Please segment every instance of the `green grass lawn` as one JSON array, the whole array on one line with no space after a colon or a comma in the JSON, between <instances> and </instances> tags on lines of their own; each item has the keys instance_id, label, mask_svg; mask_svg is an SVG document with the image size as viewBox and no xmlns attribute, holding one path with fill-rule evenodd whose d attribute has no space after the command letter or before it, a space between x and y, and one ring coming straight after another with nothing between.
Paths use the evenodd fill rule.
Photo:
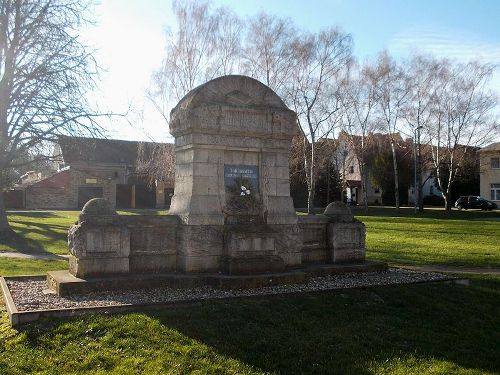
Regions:
<instances>
[{"instance_id":1,"label":"green grass lawn","mask_svg":"<svg viewBox=\"0 0 500 375\"><path fill-rule=\"evenodd\" d=\"M371 207L367 213L361 207L357 207L352 210L358 219L362 220L366 224L367 238L366 243L367 255L369 259L385 261L395 265L408 264L416 265L421 264L432 264L450 266L485 267L500 267L500 211L486 212L476 210L447 212L442 209L426 209L424 213L415 214L412 208L402 208L398 214L393 208L377 208Z\"/></svg>"},{"instance_id":2,"label":"green grass lawn","mask_svg":"<svg viewBox=\"0 0 500 375\"><path fill-rule=\"evenodd\" d=\"M11 211L9 214L9 221L12 227L20 236L6 243L0 243L0 252L17 252L27 254L55 254L57 255L68 254L67 235L69 227L78 220L79 211ZM5 258L0 257L0 276L34 275L39 274L45 274L47 271L67 268L67 262L63 260L41 260L27 259ZM144 214L151 215L164 214L168 211L162 210L128 210L126 211L117 211L123 215L133 215Z\"/></svg>"},{"instance_id":3,"label":"green grass lawn","mask_svg":"<svg viewBox=\"0 0 500 375\"><path fill-rule=\"evenodd\" d=\"M10 225L19 236L8 243L0 243L0 251L19 252L29 254L43 253L64 254L68 254L67 241L67 235L70 225L77 221L79 212L75 211L23 211L19 212L13 211L8 216Z\"/></svg>"},{"instance_id":4,"label":"green grass lawn","mask_svg":"<svg viewBox=\"0 0 500 375\"><path fill-rule=\"evenodd\" d=\"M367 238L366 246L368 259L387 261L392 264L437 264L441 265L483 267L491 266L500 267L500 221L474 220L443 219L410 217L357 216L366 224Z\"/></svg>"},{"instance_id":5,"label":"green grass lawn","mask_svg":"<svg viewBox=\"0 0 500 375\"><path fill-rule=\"evenodd\" d=\"M445 212L439 209L429 209L423 214L414 214L412 209L403 209L398 213L389 208L371 208L366 214L361 208L357 207L352 210L367 226L367 258L374 260L380 260L395 264L433 264L453 266L484 267L500 267L500 212L460 211ZM78 219L78 211L46 211L20 212L12 211L9 216L12 227L20 236L9 243L0 245L0 251L18 252L32 254L40 253L67 254L67 231L70 225ZM0 275L43 274L49 270L66 268L66 263L62 261L23 260L0 257ZM145 210L119 211L125 215L147 214L165 214L167 211Z\"/></svg>"},{"instance_id":6,"label":"green grass lawn","mask_svg":"<svg viewBox=\"0 0 500 375\"><path fill-rule=\"evenodd\" d=\"M0 309L0 374L44 373L48 374L85 373L99 374L220 373L246 374L259 373L306 374L310 373L369 374L500 374L500 276L474 276L469 288L442 284L388 287L304 295L214 302L171 308L161 312L135 314L86 316L82 318L44 320L26 325L17 331L10 328L5 311ZM498 213L429 211L415 216L409 209L396 214L393 210L375 209L366 213L355 210L356 215L367 224L367 257L395 263L498 266L500 257ZM0 245L0 251L64 254L67 250L66 235L69 225L77 219L78 212L53 211L28 213L14 212L9 216L13 227L22 236L16 242ZM51 269L66 268L66 262L0 258L0 275L42 274Z\"/></svg>"},{"instance_id":7,"label":"green grass lawn","mask_svg":"<svg viewBox=\"0 0 500 375\"><path fill-rule=\"evenodd\" d=\"M224 301L176 307L160 312L91 316L67 319L45 320L30 324L17 331L8 328L5 312L0 317L0 374L44 373L51 374L81 373L104 374L183 374L187 373L208 374L230 373L235 374L270 373L295 374L451 374L498 374L500 370L500 334L500 278L474 278L470 288L441 284L374 288L308 295Z\"/></svg>"}]
</instances>

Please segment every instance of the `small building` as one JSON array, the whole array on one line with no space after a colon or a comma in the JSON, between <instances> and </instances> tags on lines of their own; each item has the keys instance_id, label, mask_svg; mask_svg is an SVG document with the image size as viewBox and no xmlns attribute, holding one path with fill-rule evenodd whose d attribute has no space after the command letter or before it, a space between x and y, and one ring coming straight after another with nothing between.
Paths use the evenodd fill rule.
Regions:
<instances>
[{"instance_id":1,"label":"small building","mask_svg":"<svg viewBox=\"0 0 500 375\"><path fill-rule=\"evenodd\" d=\"M54 146L53 157L57 172L49 177L26 184L24 190L25 209L81 209L86 202L93 198L105 198L116 208L122 209L137 208L168 208L170 204L170 199L173 194L173 181L149 183L150 179L137 171L137 164L141 146L146 155L151 154L156 143L78 137L60 136L58 143Z\"/></svg>"},{"instance_id":2,"label":"small building","mask_svg":"<svg viewBox=\"0 0 500 375\"><path fill-rule=\"evenodd\" d=\"M479 151L480 155L480 195L485 198L500 203L500 141L489 145L483 148Z\"/></svg>"}]
</instances>

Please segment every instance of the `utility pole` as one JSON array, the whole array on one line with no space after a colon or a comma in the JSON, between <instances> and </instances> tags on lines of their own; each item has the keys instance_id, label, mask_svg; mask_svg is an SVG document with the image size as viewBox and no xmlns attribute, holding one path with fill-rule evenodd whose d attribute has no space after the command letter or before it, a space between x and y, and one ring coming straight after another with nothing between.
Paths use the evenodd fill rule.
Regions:
<instances>
[{"instance_id":1,"label":"utility pole","mask_svg":"<svg viewBox=\"0 0 500 375\"><path fill-rule=\"evenodd\" d=\"M422 181L421 158L420 135L420 131L424 126L419 126L414 129L414 192L414 210L417 214L417 207L420 212L424 211L423 210L423 196Z\"/></svg>"},{"instance_id":2,"label":"utility pole","mask_svg":"<svg viewBox=\"0 0 500 375\"><path fill-rule=\"evenodd\" d=\"M423 196L422 175L422 166L421 151L420 134L420 130L424 127L420 125L417 129L417 171L418 193L418 200L419 212L423 212L424 209L423 204Z\"/></svg>"},{"instance_id":3,"label":"utility pole","mask_svg":"<svg viewBox=\"0 0 500 375\"><path fill-rule=\"evenodd\" d=\"M416 135L417 129L413 129L413 150L414 170L414 183L413 194L414 208L414 212L417 213L417 162L417 154Z\"/></svg>"}]
</instances>

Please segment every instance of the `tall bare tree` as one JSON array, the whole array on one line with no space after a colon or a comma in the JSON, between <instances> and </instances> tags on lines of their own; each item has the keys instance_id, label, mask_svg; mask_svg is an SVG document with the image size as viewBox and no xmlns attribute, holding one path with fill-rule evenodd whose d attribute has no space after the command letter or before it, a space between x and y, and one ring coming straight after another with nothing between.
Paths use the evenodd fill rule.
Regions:
<instances>
[{"instance_id":1,"label":"tall bare tree","mask_svg":"<svg viewBox=\"0 0 500 375\"><path fill-rule=\"evenodd\" d=\"M461 63L454 63L443 59L442 64L444 68L440 77L441 83L436 98L432 126L424 129L428 132L432 149L432 160L436 173L436 178L444 200L446 209L451 209L451 192L457 173L470 153L499 135L498 113L494 111L497 104L497 97L486 87L494 71L494 66L490 64L482 64L477 62Z\"/></svg>"},{"instance_id":2,"label":"tall bare tree","mask_svg":"<svg viewBox=\"0 0 500 375\"><path fill-rule=\"evenodd\" d=\"M30 160L34 161L49 141L53 141L60 134L97 134L100 129L97 123L97 114L90 109L85 99L85 92L94 87L94 78L97 73L97 68L91 52L78 38L78 29L87 22L84 16L88 10L88 3L84 1L64 0L0 0L0 190L5 189L4 175L11 169L24 162L19 156L29 154L33 156ZM7 237L13 234L7 220L2 194L0 194L0 237Z\"/></svg>"},{"instance_id":3,"label":"tall bare tree","mask_svg":"<svg viewBox=\"0 0 500 375\"><path fill-rule=\"evenodd\" d=\"M403 109L403 117L405 118L407 127L407 133L412 137L413 141L415 163L414 199L420 211L423 211L423 184L422 177L423 169L422 144L427 149L431 142L428 131L434 124L434 114L439 97L445 66L443 62L431 56L417 55L413 55L410 60L405 63L405 67L409 82L409 94Z\"/></svg>"},{"instance_id":4,"label":"tall bare tree","mask_svg":"<svg viewBox=\"0 0 500 375\"><path fill-rule=\"evenodd\" d=\"M339 96L341 83L344 79L352 60L352 36L336 28L331 28L322 31L317 34L305 34L296 39L293 45L294 56L296 63L286 87L285 97L287 101L297 113L299 125L302 131L305 143L311 142L303 149L307 152L304 159L308 190L308 213L314 213L314 198L317 175L315 147L318 139L331 133L334 126L338 123L341 112L341 108Z\"/></svg>"},{"instance_id":5,"label":"tall bare tree","mask_svg":"<svg viewBox=\"0 0 500 375\"><path fill-rule=\"evenodd\" d=\"M219 8L212 10L210 2L190 0L185 2L173 1L173 11L176 17L177 27L173 34L169 29L166 33L166 39L165 56L160 69L153 74L153 86L148 95L168 123L168 110L178 101L193 88L217 76L233 73L237 67L240 47L240 38L242 23L238 17L230 10L226 8Z\"/></svg>"},{"instance_id":6,"label":"tall bare tree","mask_svg":"<svg viewBox=\"0 0 500 375\"><path fill-rule=\"evenodd\" d=\"M379 56L375 69L374 79L376 80L376 98L382 122L389 137L393 161L395 197L396 210L399 210L400 206L397 154L398 141L401 139L399 130L401 125L403 109L409 95L409 80L404 71L385 50Z\"/></svg>"},{"instance_id":7,"label":"tall bare tree","mask_svg":"<svg viewBox=\"0 0 500 375\"><path fill-rule=\"evenodd\" d=\"M242 52L242 69L244 73L263 82L277 93L282 96L286 86L289 85L291 73L297 63L293 45L298 36L298 32L293 22L289 19L285 19L264 13L260 13L249 20L247 27L245 42Z\"/></svg>"},{"instance_id":8,"label":"tall bare tree","mask_svg":"<svg viewBox=\"0 0 500 375\"><path fill-rule=\"evenodd\" d=\"M136 169L137 173L144 177L149 186L153 186L157 182L165 182L173 180L175 171L175 156L172 144L158 143L147 143L141 142L138 146L138 152L136 164Z\"/></svg>"},{"instance_id":9,"label":"tall bare tree","mask_svg":"<svg viewBox=\"0 0 500 375\"><path fill-rule=\"evenodd\" d=\"M232 74L240 70L241 36L244 30L244 23L231 9L224 7L216 9L215 14L218 21L218 28L215 41L216 51L216 75L225 75Z\"/></svg>"},{"instance_id":10,"label":"tall bare tree","mask_svg":"<svg viewBox=\"0 0 500 375\"><path fill-rule=\"evenodd\" d=\"M357 159L360 172L365 212L368 208L368 197L367 184L368 176L366 154L367 147L370 140L370 136L375 128L374 113L377 102L375 93L376 85L376 75L372 68L368 66L361 67L355 66L347 80L343 83L340 97L342 105L342 127L346 136L344 137Z\"/></svg>"}]
</instances>

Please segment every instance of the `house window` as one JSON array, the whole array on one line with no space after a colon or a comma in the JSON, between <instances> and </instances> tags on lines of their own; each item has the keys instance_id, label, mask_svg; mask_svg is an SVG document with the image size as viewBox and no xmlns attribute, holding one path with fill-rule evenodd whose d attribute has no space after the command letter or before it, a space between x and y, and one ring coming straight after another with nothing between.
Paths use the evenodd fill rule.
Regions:
<instances>
[{"instance_id":1,"label":"house window","mask_svg":"<svg viewBox=\"0 0 500 375\"><path fill-rule=\"evenodd\" d=\"M374 188L374 193L378 194L379 192L380 194L380 189L377 187Z\"/></svg>"},{"instance_id":2,"label":"house window","mask_svg":"<svg viewBox=\"0 0 500 375\"><path fill-rule=\"evenodd\" d=\"M352 173L350 174L354 173L354 166L350 166L349 169L349 173Z\"/></svg>"},{"instance_id":3,"label":"house window","mask_svg":"<svg viewBox=\"0 0 500 375\"><path fill-rule=\"evenodd\" d=\"M500 201L500 183L495 183L497 184L491 184L491 200Z\"/></svg>"},{"instance_id":4,"label":"house window","mask_svg":"<svg viewBox=\"0 0 500 375\"><path fill-rule=\"evenodd\" d=\"M491 168L494 169L500 169L500 157L493 157L495 158L491 158Z\"/></svg>"}]
</instances>

